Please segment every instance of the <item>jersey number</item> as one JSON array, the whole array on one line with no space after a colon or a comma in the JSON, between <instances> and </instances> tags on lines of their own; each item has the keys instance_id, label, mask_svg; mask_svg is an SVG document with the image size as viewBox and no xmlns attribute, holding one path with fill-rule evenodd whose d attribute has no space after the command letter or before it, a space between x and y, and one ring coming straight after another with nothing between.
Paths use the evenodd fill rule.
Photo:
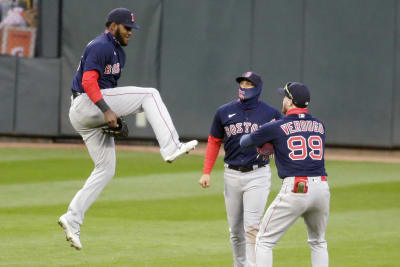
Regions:
<instances>
[{"instance_id":1,"label":"jersey number","mask_svg":"<svg viewBox=\"0 0 400 267\"><path fill-rule=\"evenodd\" d=\"M303 160L307 157L307 153L313 160L321 160L323 156L323 151L322 140L320 136L310 136L307 140L302 136L292 136L287 140L287 144L290 151L289 156L292 160ZM311 150L308 154L307 151L307 145Z\"/></svg>"}]
</instances>

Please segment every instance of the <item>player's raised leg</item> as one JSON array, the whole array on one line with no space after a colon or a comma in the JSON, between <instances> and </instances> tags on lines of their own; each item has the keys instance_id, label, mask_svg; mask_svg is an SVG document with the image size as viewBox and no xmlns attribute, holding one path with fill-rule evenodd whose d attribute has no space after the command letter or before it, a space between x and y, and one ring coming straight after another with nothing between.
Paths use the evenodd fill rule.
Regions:
<instances>
[{"instance_id":1,"label":"player's raised leg","mask_svg":"<svg viewBox=\"0 0 400 267\"><path fill-rule=\"evenodd\" d=\"M103 94L104 98L117 115L124 116L143 110L156 136L156 138L160 146L160 152L164 160L168 162L171 162L181 155L186 153L195 148L198 143L196 140L191 141L187 143L181 143L177 132L167 108L162 100L158 90L154 88L150 88L127 86L103 90Z\"/></svg>"}]
</instances>

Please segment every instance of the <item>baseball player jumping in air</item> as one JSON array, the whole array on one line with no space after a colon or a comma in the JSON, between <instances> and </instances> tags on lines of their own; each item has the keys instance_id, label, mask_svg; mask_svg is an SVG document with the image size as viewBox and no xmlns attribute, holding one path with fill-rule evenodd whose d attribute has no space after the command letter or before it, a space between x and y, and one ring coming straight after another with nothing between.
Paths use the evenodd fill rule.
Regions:
<instances>
[{"instance_id":1,"label":"baseball player jumping in air","mask_svg":"<svg viewBox=\"0 0 400 267\"><path fill-rule=\"evenodd\" d=\"M133 13L125 8L115 8L108 14L105 32L93 40L86 46L77 71L73 80L72 89L72 100L69 115L72 126L82 137L95 164L95 168L81 190L79 190L71 202L66 213L59 218L59 223L65 231L66 236L72 247L79 249L83 248L80 239L80 227L83 222L85 213L113 177L115 173L116 161L114 138L103 131L105 125L111 128L117 128L121 122L119 117L144 111L148 120L154 131L159 144L161 155L166 162L172 162L179 156L195 148L198 142L194 140L187 143L181 143L177 132L166 107L156 89L130 86L124 87L116 87L125 63L125 54L122 47L127 45L132 34L132 29L139 29Z\"/></svg>"},{"instance_id":2,"label":"baseball player jumping in air","mask_svg":"<svg viewBox=\"0 0 400 267\"><path fill-rule=\"evenodd\" d=\"M273 144L278 175L283 180L281 190L264 215L256 241L256 257L257 267L271 267L273 262L272 250L293 223L300 217L304 219L308 233L308 242L311 248L311 261L313 267L327 267L329 262L327 247L325 236L329 213L330 192L327 180L324 164L325 128L322 122L308 114L307 108L310 101L310 93L308 88L303 84L296 82L286 84L284 88L277 89L283 96L282 111L286 116L279 120L262 125L259 130L241 137L240 144L243 149L254 146L261 146L268 142Z\"/></svg>"},{"instance_id":3,"label":"baseball player jumping in air","mask_svg":"<svg viewBox=\"0 0 400 267\"><path fill-rule=\"evenodd\" d=\"M204 188L210 187L210 174L215 163L222 141L225 149L224 194L230 234L230 241L232 246L234 267L248 267L255 266L255 238L259 228L259 224L265 209L270 188L270 181L271 173L268 157L257 157L257 151L255 147L247 148L241 148L239 143L241 135L250 133L258 129L261 125L281 117L280 112L260 100L260 96L262 88L262 78L254 72L247 72L235 79L239 84L239 98L220 107L215 114L208 140L204 163L203 174L198 182Z\"/></svg>"}]
</instances>

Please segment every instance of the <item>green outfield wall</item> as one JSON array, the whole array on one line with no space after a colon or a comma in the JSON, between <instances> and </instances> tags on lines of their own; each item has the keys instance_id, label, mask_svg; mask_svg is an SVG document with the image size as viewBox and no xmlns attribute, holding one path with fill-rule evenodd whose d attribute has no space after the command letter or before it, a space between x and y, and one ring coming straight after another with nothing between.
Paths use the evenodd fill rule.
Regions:
<instances>
[{"instance_id":1,"label":"green outfield wall","mask_svg":"<svg viewBox=\"0 0 400 267\"><path fill-rule=\"evenodd\" d=\"M400 83L399 28L400 0L338 0L334 1L320 0L199 0L113 0L41 0L40 14L41 22L38 32L37 58L29 59L0 56L0 135L76 136L69 122L68 114L71 80L86 44L104 30L104 23L108 12L114 7L126 7L135 11L137 23L143 28L134 33L126 50L127 62L119 86L129 85L158 88L182 138L207 138L215 111L221 105L236 98L237 88L234 78L249 69L258 72L264 79L263 100L280 109L281 100L274 90L288 81L302 81L310 87L312 95L310 112L325 122L327 129L327 141L329 145L398 148L400 144ZM151 126L136 127L136 116L128 118L132 138L154 138Z\"/></svg>"}]
</instances>

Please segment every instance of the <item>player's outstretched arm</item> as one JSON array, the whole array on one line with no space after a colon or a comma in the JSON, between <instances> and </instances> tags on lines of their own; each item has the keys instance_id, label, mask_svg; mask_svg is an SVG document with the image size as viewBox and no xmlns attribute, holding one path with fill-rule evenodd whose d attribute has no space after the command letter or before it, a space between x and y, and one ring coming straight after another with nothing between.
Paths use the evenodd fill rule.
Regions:
<instances>
[{"instance_id":1,"label":"player's outstretched arm","mask_svg":"<svg viewBox=\"0 0 400 267\"><path fill-rule=\"evenodd\" d=\"M200 179L199 182L199 184L204 188L206 188L210 187L210 175L208 174L203 174Z\"/></svg>"},{"instance_id":2,"label":"player's outstretched arm","mask_svg":"<svg viewBox=\"0 0 400 267\"><path fill-rule=\"evenodd\" d=\"M243 147L247 147L254 146L255 144L251 138L251 135L250 134L247 134L243 135L240 139L240 146Z\"/></svg>"}]
</instances>

